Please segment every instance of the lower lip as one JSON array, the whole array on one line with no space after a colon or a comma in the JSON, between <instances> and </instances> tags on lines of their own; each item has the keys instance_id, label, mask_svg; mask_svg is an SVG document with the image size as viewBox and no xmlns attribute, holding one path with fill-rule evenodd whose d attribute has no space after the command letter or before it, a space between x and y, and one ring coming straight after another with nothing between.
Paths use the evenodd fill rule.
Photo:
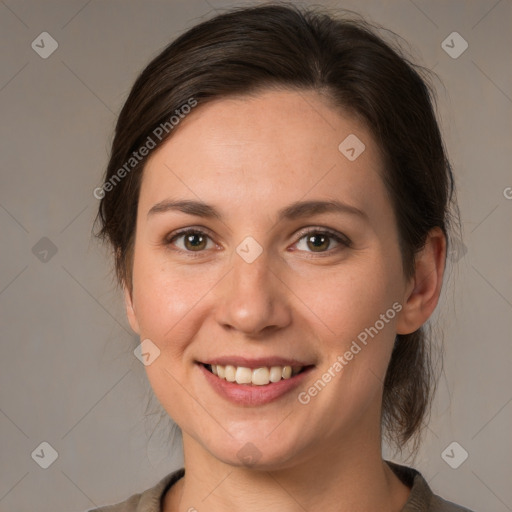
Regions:
<instances>
[{"instance_id":1,"label":"lower lip","mask_svg":"<svg viewBox=\"0 0 512 512\"><path fill-rule=\"evenodd\" d=\"M278 399L290 392L301 384L307 375L314 367L309 367L300 373L287 379L283 379L275 383L270 383L262 386L243 384L239 384L222 379L218 377L206 369L202 364L198 364L199 369L201 370L207 381L219 395L238 405L251 406L256 406L269 403Z\"/></svg>"}]
</instances>

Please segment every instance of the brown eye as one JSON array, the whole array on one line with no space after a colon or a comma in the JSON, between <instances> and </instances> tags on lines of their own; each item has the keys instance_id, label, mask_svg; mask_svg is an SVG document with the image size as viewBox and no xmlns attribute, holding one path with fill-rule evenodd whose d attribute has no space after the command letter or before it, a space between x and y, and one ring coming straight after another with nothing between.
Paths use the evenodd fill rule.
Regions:
<instances>
[{"instance_id":1,"label":"brown eye","mask_svg":"<svg viewBox=\"0 0 512 512\"><path fill-rule=\"evenodd\" d=\"M192 233L185 235L184 242L185 247L189 250L194 251L204 249L206 246L206 242L207 238L201 234L197 233Z\"/></svg>"},{"instance_id":2,"label":"brown eye","mask_svg":"<svg viewBox=\"0 0 512 512\"><path fill-rule=\"evenodd\" d=\"M343 247L350 247L350 241L340 234L334 232L323 230L310 230L309 232L303 233L297 244L296 242L297 249L302 250L306 252L323 253L339 250Z\"/></svg>"},{"instance_id":3,"label":"brown eye","mask_svg":"<svg viewBox=\"0 0 512 512\"><path fill-rule=\"evenodd\" d=\"M186 230L175 235L166 242L169 245L175 245L179 249L185 252L199 252L212 247L208 245L208 241L211 241L209 236L204 232L196 230Z\"/></svg>"},{"instance_id":4,"label":"brown eye","mask_svg":"<svg viewBox=\"0 0 512 512\"><path fill-rule=\"evenodd\" d=\"M328 249L330 242L330 237L322 234L313 234L307 236L307 243L309 248L314 252L323 251L324 249Z\"/></svg>"}]
</instances>

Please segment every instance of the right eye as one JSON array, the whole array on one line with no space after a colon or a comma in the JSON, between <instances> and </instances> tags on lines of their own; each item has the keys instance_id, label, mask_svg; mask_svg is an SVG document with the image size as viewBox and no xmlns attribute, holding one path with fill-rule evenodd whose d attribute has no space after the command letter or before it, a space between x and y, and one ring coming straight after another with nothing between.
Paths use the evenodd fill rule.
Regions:
<instances>
[{"instance_id":1,"label":"right eye","mask_svg":"<svg viewBox=\"0 0 512 512\"><path fill-rule=\"evenodd\" d=\"M170 235L166 239L166 245L173 245L183 252L201 252L205 249L210 249L215 245L208 234L201 230L186 228ZM208 241L212 242L209 247Z\"/></svg>"}]
</instances>

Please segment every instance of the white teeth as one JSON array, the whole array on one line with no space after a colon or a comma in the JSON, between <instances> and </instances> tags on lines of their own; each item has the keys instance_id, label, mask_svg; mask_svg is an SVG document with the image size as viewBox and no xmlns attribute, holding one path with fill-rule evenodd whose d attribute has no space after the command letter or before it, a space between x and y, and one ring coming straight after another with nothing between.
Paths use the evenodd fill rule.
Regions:
<instances>
[{"instance_id":1,"label":"white teeth","mask_svg":"<svg viewBox=\"0 0 512 512\"><path fill-rule=\"evenodd\" d=\"M247 384L251 383L252 379L252 373L251 369L244 367L237 367L235 377L236 382L239 384Z\"/></svg>"},{"instance_id":2,"label":"white teeth","mask_svg":"<svg viewBox=\"0 0 512 512\"><path fill-rule=\"evenodd\" d=\"M226 365L225 368L225 379L230 382L235 382L236 378L236 367L231 365Z\"/></svg>"},{"instance_id":3,"label":"white teeth","mask_svg":"<svg viewBox=\"0 0 512 512\"><path fill-rule=\"evenodd\" d=\"M271 382L277 382L281 380L282 376L283 368L279 366L274 366L270 368L270 377L269 377Z\"/></svg>"},{"instance_id":4,"label":"white teeth","mask_svg":"<svg viewBox=\"0 0 512 512\"><path fill-rule=\"evenodd\" d=\"M251 380L252 384L257 385L264 385L269 384L270 381L269 376L270 378L270 372L268 368L264 367L252 370L252 378Z\"/></svg>"},{"instance_id":5,"label":"white teeth","mask_svg":"<svg viewBox=\"0 0 512 512\"><path fill-rule=\"evenodd\" d=\"M280 381L282 379L288 379L302 371L302 367L281 366L263 367L252 369L245 367L238 367L231 365L210 365L212 373L222 379L239 384L250 384L260 386Z\"/></svg>"}]
</instances>

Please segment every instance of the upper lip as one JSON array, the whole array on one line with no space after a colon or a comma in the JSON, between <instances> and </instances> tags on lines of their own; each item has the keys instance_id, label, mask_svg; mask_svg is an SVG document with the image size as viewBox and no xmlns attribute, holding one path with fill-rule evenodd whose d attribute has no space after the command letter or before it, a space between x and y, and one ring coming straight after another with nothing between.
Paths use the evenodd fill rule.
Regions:
<instances>
[{"instance_id":1,"label":"upper lip","mask_svg":"<svg viewBox=\"0 0 512 512\"><path fill-rule=\"evenodd\" d=\"M271 357L249 358L238 356L222 356L202 361L199 361L203 364L227 366L225 365L231 365L239 367L245 367L253 369L263 367L281 366L302 367L309 366L312 364L294 359L281 357Z\"/></svg>"}]
</instances>

